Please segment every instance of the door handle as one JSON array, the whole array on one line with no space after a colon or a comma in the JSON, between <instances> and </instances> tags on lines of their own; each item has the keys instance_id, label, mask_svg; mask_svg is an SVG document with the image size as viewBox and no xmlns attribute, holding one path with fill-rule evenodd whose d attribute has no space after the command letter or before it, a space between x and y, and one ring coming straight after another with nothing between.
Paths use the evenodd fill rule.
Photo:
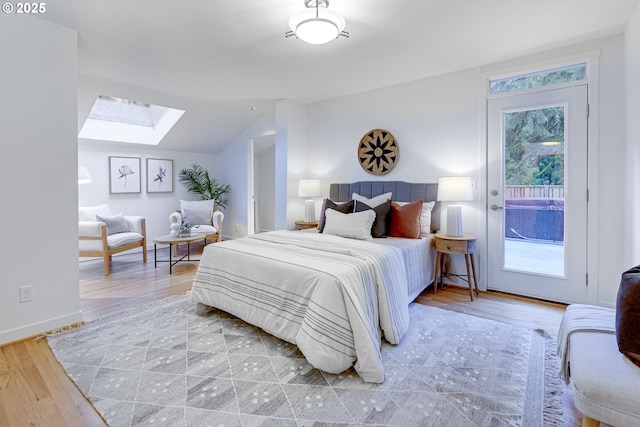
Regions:
<instances>
[{"instance_id":1,"label":"door handle","mask_svg":"<svg viewBox=\"0 0 640 427\"><path fill-rule=\"evenodd\" d=\"M494 211L499 210L504 208L501 206L497 206L496 204L492 204L490 207L490 209Z\"/></svg>"}]
</instances>

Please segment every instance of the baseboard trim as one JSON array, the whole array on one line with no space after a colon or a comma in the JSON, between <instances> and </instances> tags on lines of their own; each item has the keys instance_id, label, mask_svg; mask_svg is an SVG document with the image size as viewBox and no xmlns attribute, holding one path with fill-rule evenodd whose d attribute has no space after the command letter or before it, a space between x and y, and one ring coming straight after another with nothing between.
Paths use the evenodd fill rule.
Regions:
<instances>
[{"instance_id":1,"label":"baseboard trim","mask_svg":"<svg viewBox=\"0 0 640 427\"><path fill-rule=\"evenodd\" d=\"M0 346L30 339L58 329L81 323L83 319L82 313L79 309L77 312L35 323L34 323L6 331L0 332Z\"/></svg>"}]
</instances>

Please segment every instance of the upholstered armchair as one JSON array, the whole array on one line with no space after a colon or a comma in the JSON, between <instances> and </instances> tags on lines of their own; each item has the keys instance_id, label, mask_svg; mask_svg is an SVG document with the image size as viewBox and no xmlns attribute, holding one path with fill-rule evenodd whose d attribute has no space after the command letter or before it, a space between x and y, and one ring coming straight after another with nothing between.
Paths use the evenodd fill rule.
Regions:
<instances>
[{"instance_id":1,"label":"upholstered armchair","mask_svg":"<svg viewBox=\"0 0 640 427\"><path fill-rule=\"evenodd\" d=\"M193 225L192 232L201 233L205 233L205 246L208 239L217 242L222 241L222 223L224 219L224 215L222 212L215 210L214 201L210 200L190 201L180 200L180 211L170 214L169 218L171 225L177 224L181 226L184 222Z\"/></svg>"},{"instance_id":2,"label":"upholstered armchair","mask_svg":"<svg viewBox=\"0 0 640 427\"><path fill-rule=\"evenodd\" d=\"M146 231L145 217L118 214L112 215L109 206L105 204L100 206L79 208L79 257L102 257L104 261L104 275L108 276L111 272L112 255L141 247L143 262L147 262Z\"/></svg>"}]
</instances>

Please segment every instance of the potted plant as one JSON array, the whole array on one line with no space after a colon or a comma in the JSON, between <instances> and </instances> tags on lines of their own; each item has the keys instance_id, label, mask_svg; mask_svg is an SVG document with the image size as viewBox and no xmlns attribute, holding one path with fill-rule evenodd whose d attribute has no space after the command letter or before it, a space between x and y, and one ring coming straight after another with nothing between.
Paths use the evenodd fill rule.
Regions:
<instances>
[{"instance_id":1,"label":"potted plant","mask_svg":"<svg viewBox=\"0 0 640 427\"><path fill-rule=\"evenodd\" d=\"M185 222L180 226L179 233L179 237L186 237L191 235L191 230L194 226L195 225Z\"/></svg>"},{"instance_id":2,"label":"potted plant","mask_svg":"<svg viewBox=\"0 0 640 427\"><path fill-rule=\"evenodd\" d=\"M214 200L216 207L226 208L227 200L227 195L230 191L229 185L221 185L216 178L211 179L208 173L203 167L198 164L193 164L190 168L186 168L179 171L178 178L181 183L185 185L188 191L200 196L201 200Z\"/></svg>"}]
</instances>

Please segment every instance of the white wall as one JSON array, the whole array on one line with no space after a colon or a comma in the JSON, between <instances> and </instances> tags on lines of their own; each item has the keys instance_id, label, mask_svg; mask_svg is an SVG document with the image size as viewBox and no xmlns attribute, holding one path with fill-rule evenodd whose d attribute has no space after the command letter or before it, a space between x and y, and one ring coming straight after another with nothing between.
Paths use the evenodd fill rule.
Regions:
<instances>
[{"instance_id":1,"label":"white wall","mask_svg":"<svg viewBox=\"0 0 640 427\"><path fill-rule=\"evenodd\" d=\"M249 141L267 135L275 134L275 229L294 229L294 221L303 217L304 201L297 197L298 179L307 177L307 162L305 124L305 106L294 101L283 100L276 103L275 117L270 115L263 116L224 149L220 152L222 176L231 185L233 194L232 202L227 210L230 220L224 236L230 238L246 236L249 225L247 201L251 192L249 178Z\"/></svg>"},{"instance_id":2,"label":"white wall","mask_svg":"<svg viewBox=\"0 0 640 427\"><path fill-rule=\"evenodd\" d=\"M603 41L600 58L599 129L597 137L598 148L597 152L590 152L589 184L591 193L590 204L597 206L597 213L590 212L589 220L592 226L595 221L597 230L592 227L588 245L591 253L598 253L590 261L590 284L588 292L588 302L615 308L618 287L621 273L630 267L625 261L624 242L629 237L624 227L625 214L624 210L625 162L626 153L625 142L625 68L624 35ZM597 182L591 178L597 167ZM598 270L591 274L593 267ZM590 145L595 141L589 140Z\"/></svg>"},{"instance_id":3,"label":"white wall","mask_svg":"<svg viewBox=\"0 0 640 427\"><path fill-rule=\"evenodd\" d=\"M306 124L305 106L297 102L287 100L278 102L276 106L276 185L277 189L276 196L276 228L294 230L296 220L304 218L304 201L298 195L298 183L300 178L316 178L308 171L308 163L311 163L309 155L307 151L308 143Z\"/></svg>"},{"instance_id":4,"label":"white wall","mask_svg":"<svg viewBox=\"0 0 640 427\"><path fill-rule=\"evenodd\" d=\"M626 129L626 147L627 151L626 162L626 209L625 234L626 238L625 253L625 264L629 267L640 264L640 221L638 213L640 209L640 122L640 74L640 6L638 6L630 19L626 33L626 116L627 120Z\"/></svg>"},{"instance_id":5,"label":"white wall","mask_svg":"<svg viewBox=\"0 0 640 427\"><path fill-rule=\"evenodd\" d=\"M590 303L614 306L620 272L629 266L620 243L627 239L624 228L616 225L624 223L624 211L615 208L623 197L620 183L624 181L625 141L624 128L624 38L619 35L521 58L308 105L287 101L278 101L275 116L263 116L212 160L222 182L230 184L232 189L223 232L225 238L245 236L248 228L247 206L249 190L248 173L249 140L276 131L276 228L293 228L293 222L303 216L303 203L297 196L297 179L304 177L324 179L326 192L329 182L344 182L373 179L395 179L413 182L435 182L439 176L450 174L471 175L477 182L476 201L465 205L465 230L484 235L484 162L485 144L481 84L488 75L527 70L529 66L575 57L599 56L598 92L592 96L591 102L596 102L591 122L597 122L591 139L590 184L592 205L590 246ZM361 169L356 158L357 141L372 128L384 128L392 132L400 144L400 160L392 172L382 177L374 177ZM484 242L480 241L480 277L484 277ZM627 54L636 49L628 43ZM629 32L632 37L634 27L631 23Z\"/></svg>"},{"instance_id":6,"label":"white wall","mask_svg":"<svg viewBox=\"0 0 640 427\"><path fill-rule=\"evenodd\" d=\"M78 164L87 167L94 182L78 186L78 206L93 206L105 203L109 205L113 213L121 213L131 215L140 215L146 217L146 228L149 247L153 247L153 238L170 233L168 215L179 208L179 199L197 200L198 196L187 192L184 186L178 182L178 172L196 163L204 167L210 175L225 184L218 175L219 170L217 155L163 150L162 140L158 146L150 146L139 144L130 144L84 139L79 139L78 144ZM89 76L80 74L78 78L78 89L77 127L78 133L86 119L98 95L107 95L139 100L182 109L187 101L178 96L148 90L109 80ZM141 161L141 192L129 194L109 194L108 156L140 157ZM146 172L146 163L148 158L173 160L173 193L147 193ZM209 112L207 104L198 104L199 111L186 110L185 115L205 115ZM167 138L174 136L175 128L168 132ZM223 221L223 234L225 225Z\"/></svg>"},{"instance_id":7,"label":"white wall","mask_svg":"<svg viewBox=\"0 0 640 427\"><path fill-rule=\"evenodd\" d=\"M4 209L0 212L5 250L0 260L0 344L9 342L81 321L78 291L77 236L77 169L76 124L77 36L75 31L26 15L4 14L0 19L0 114L2 121L0 136L3 164L0 170L0 192ZM19 287L33 285L34 302L19 303Z\"/></svg>"},{"instance_id":8,"label":"white wall","mask_svg":"<svg viewBox=\"0 0 640 427\"><path fill-rule=\"evenodd\" d=\"M484 161L479 155L478 70L467 70L332 100L308 106L308 146L307 156L314 160L309 164L310 174L321 179L325 184L366 180L398 180L410 182L436 182L440 176L453 175L471 176L476 182L481 179L480 172ZM386 129L392 133L399 145L399 159L395 167L384 176L374 176L362 169L357 158L357 147L360 140L368 131L377 128ZM463 205L464 232L479 234L478 197L475 202ZM476 253L476 263L482 276L484 257L483 252ZM461 260L453 259L457 271L464 271L464 265L457 265ZM445 226L446 218L441 218L441 224Z\"/></svg>"},{"instance_id":9,"label":"white wall","mask_svg":"<svg viewBox=\"0 0 640 427\"><path fill-rule=\"evenodd\" d=\"M598 133L591 135L590 144L598 150L593 153L598 174L591 189L592 202L601 215L591 219L595 225L589 248L597 265L590 265L591 283L597 290L590 293L590 303L614 306L620 272L624 269L623 241L627 238L623 228L624 214L621 205L623 196L620 190L624 179L624 101L624 38L620 35L504 62L421 80L318 103L307 106L307 158L314 159L309 164L309 174L328 182L348 182L360 180L402 180L412 182L436 182L439 176L451 174L469 175L476 179L478 190L477 199L464 207L465 231L484 234L485 214L485 196L479 191L485 188L484 168L485 150L483 96L479 89L486 76L517 70L525 71L529 65L600 51L600 99L594 110L598 113ZM357 144L362 136L372 128L384 128L393 133L400 146L400 159L395 168L383 177L376 177L363 171L356 158ZM479 255L480 277L484 278L484 243L481 238ZM455 266L462 271L465 266Z\"/></svg>"},{"instance_id":10,"label":"white wall","mask_svg":"<svg viewBox=\"0 0 640 427\"><path fill-rule=\"evenodd\" d=\"M78 164L87 167L93 180L90 184L78 185L78 206L95 206L101 204L109 204L112 213L122 213L126 215L140 215L146 217L146 227L148 242L148 247L153 247L153 237L169 234L169 215L179 208L179 200L197 200L198 196L188 192L183 184L178 181L178 173L182 168L187 168L196 163L207 169L211 177L220 179L216 173L218 169L217 157L209 154L167 151L142 145L112 144L101 142L92 143L88 142L80 142L78 149ZM127 157L137 157L141 159L141 192L126 194L109 194L109 165L108 160L110 156ZM148 158L173 160L173 193L148 193L146 180L147 162ZM223 233L226 225L223 221Z\"/></svg>"},{"instance_id":11,"label":"white wall","mask_svg":"<svg viewBox=\"0 0 640 427\"><path fill-rule=\"evenodd\" d=\"M308 159L306 129L306 109L304 105L293 101L283 100L276 103L275 117L271 115L264 115L220 152L222 176L232 189L231 202L226 212L225 222L230 219L223 237L231 238L246 236L249 225L247 202L251 191L249 179L249 141L267 135L275 134L275 229L295 229L295 221L304 217L304 201L297 196L299 178L313 178L307 167Z\"/></svg>"},{"instance_id":12,"label":"white wall","mask_svg":"<svg viewBox=\"0 0 640 427\"><path fill-rule=\"evenodd\" d=\"M484 76L552 58L600 50L601 66L597 132L589 143L597 147L592 170L598 176L591 191L595 212L595 231L590 237L596 291L590 302L613 306L621 271L637 263L640 256L639 191L640 127L640 85L640 10L635 10L626 32L626 46L621 35L505 62L305 106L288 101L279 101L275 116L264 115L216 156L100 144L78 149L75 138L101 83L94 79L77 75L77 33L36 18L14 15L0 15L0 76L0 111L5 119L0 129L1 151L5 163L0 170L2 199L20 209L3 209L2 216L5 227L4 236L11 242L10 253L0 259L3 276L0 287L0 344L80 320L77 259L77 204L109 203L116 212L138 211L148 217L148 235L164 234L168 212L176 208L178 199L188 196L176 179L171 196L142 193L138 195L108 195L107 160L109 155L130 155L144 158L173 158L174 172L197 161L231 188L223 233L227 237L246 235L248 140L276 131L277 227L290 227L303 211L303 203L296 197L298 177L318 177L330 182L346 182L365 179L398 179L409 181L433 181L446 173L469 174L478 180L478 201L465 207L465 230L480 231L484 225L483 184L483 163L484 143L479 86ZM366 131L379 127L391 130L400 144L400 162L390 174L376 178L364 172L356 162L356 144ZM76 182L77 159L91 171L95 182L78 188ZM35 286L35 302L20 304L18 300L19 287L28 284ZM626 178L626 210L620 190ZM625 121L625 66L627 88Z\"/></svg>"},{"instance_id":13,"label":"white wall","mask_svg":"<svg viewBox=\"0 0 640 427\"><path fill-rule=\"evenodd\" d=\"M247 203L250 192L249 173L249 141L267 135L272 135L275 130L274 117L270 113L262 116L218 154L218 164L221 179L225 184L229 184L231 189L228 206L225 212L225 221L223 227L223 238L230 238L246 236L249 228L248 207ZM276 192L281 191L277 188Z\"/></svg>"},{"instance_id":14,"label":"white wall","mask_svg":"<svg viewBox=\"0 0 640 427\"><path fill-rule=\"evenodd\" d=\"M614 307L620 273L629 266L624 253L625 241L630 238L624 227L623 190L625 175L625 94L624 75L625 65L624 35L610 37L548 51L516 59L303 106L289 101L279 101L276 110L276 179L278 191L286 191L286 209L277 201L276 228L289 228L303 213L302 202L296 197L297 179L302 177L321 178L328 189L328 183L364 180L402 180L412 182L436 182L438 177L449 174L470 175L477 183L475 202L464 205L464 229L481 235L485 234L486 179L485 162L486 145L483 83L488 76L529 71L530 67L549 66L570 59L583 59L595 57L598 73L594 74L590 94L591 110L589 150L590 219L589 266L590 283L588 302ZM382 178L370 175L359 166L356 155L358 142L365 133L373 128L384 128L393 133L400 146L400 159L395 168ZM231 165L233 172L226 175L229 180L242 183L246 173L243 137L225 150L223 163ZM485 279L484 239L480 238L478 260L481 279ZM231 213L241 223L247 205ZM637 16L629 31L632 37L637 30ZM234 195L239 200L247 198L237 190ZM637 48L637 40L627 50Z\"/></svg>"}]
</instances>

